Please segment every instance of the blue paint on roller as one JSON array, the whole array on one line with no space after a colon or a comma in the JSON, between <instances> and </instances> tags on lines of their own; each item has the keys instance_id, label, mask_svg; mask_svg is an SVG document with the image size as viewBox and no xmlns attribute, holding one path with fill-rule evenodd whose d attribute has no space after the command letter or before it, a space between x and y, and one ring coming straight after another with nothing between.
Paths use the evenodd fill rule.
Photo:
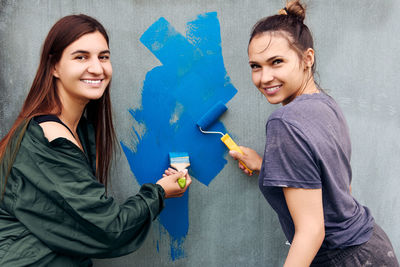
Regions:
<instances>
[{"instance_id":1,"label":"blue paint on roller","mask_svg":"<svg viewBox=\"0 0 400 267\"><path fill-rule=\"evenodd\" d=\"M197 126L199 126L202 130L206 130L207 129L214 123L218 120L218 119L227 109L226 105L220 101L216 104L205 114L197 121Z\"/></svg>"},{"instance_id":2,"label":"blue paint on roller","mask_svg":"<svg viewBox=\"0 0 400 267\"><path fill-rule=\"evenodd\" d=\"M216 12L203 14L187 24L186 38L178 32L162 17L147 29L140 39L143 44L159 59L162 65L154 68L147 73L142 90L142 105L140 109L128 110L137 123L143 126L144 132L133 127L131 136L136 139L133 146L120 142L134 176L140 185L147 183L154 183L161 177L163 172L169 165L169 151L186 151L190 156L190 175L195 179L208 186L221 170L227 162L224 157L227 152L222 142L213 136L202 134L196 125L196 121L218 102L226 103L238 92L231 83L224 66L221 48L220 30ZM188 199L189 189L182 198L167 199L165 208L160 215L160 222L170 235L170 250L171 259L175 260L184 256L183 244L189 228L189 207ZM218 121L213 124L213 129L226 132L225 126ZM159 251L165 251L161 245Z\"/></svg>"}]
</instances>

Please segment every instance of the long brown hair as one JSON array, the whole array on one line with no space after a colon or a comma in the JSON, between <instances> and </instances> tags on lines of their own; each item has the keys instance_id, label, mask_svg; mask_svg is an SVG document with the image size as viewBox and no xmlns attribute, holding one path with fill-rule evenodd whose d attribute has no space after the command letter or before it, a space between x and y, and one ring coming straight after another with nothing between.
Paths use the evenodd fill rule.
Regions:
<instances>
[{"instance_id":1,"label":"long brown hair","mask_svg":"<svg viewBox=\"0 0 400 267\"><path fill-rule=\"evenodd\" d=\"M67 16L62 18L56 22L49 32L43 44L39 66L30 90L21 111L16 120L7 134L0 142L0 159L3 165L3 160L12 163L9 159L4 159L7 150L15 135L35 116L45 114L51 114L60 115L62 106L61 102L56 89L56 79L53 75L53 69L55 65L60 59L65 48L85 34L92 33L97 31L101 33L109 45L109 39L106 31L102 25L95 19L86 15L81 14ZM111 161L116 143L116 137L112 119L110 93L110 83L101 98L97 100L91 100L87 105L85 110L87 119L93 123L96 131L96 176L99 182L105 185L106 189ZM4 182L4 188L7 181L7 172ZM10 153L15 156L16 151Z\"/></svg>"}]
</instances>

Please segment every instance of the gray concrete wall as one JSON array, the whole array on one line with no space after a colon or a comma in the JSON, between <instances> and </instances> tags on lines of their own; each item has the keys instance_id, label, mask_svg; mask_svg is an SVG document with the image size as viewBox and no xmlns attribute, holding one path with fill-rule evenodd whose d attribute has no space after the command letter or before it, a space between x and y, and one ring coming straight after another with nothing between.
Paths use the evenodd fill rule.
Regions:
<instances>
[{"instance_id":1,"label":"gray concrete wall","mask_svg":"<svg viewBox=\"0 0 400 267\"><path fill-rule=\"evenodd\" d=\"M220 27L222 53L225 69L232 85L239 91L227 104L229 111L220 119L238 143L255 148L259 153L263 151L265 134L264 127L267 117L276 107L269 105L252 84L248 65L246 52L250 28L261 17L272 14L282 7L284 1L272 0L217 1L207 0L148 1L132 0L105 1L1 0L0 5L0 137L5 135L18 113L32 81L38 64L40 47L49 29L59 17L73 13L83 13L96 17L108 30L111 40L112 59L114 72L112 88L112 94L118 138L122 142L134 145L131 127L136 123L127 110L141 107L143 84L147 73L161 63L140 41L142 34L162 16L178 31L184 36L187 23L208 12L216 12ZM391 238L396 253L400 257L400 215L400 198L398 192L400 184L400 104L399 78L400 60L400 25L397 19L400 15L400 2L395 0L378 1L374 0L340 0L334 1L310 0L306 21L314 34L320 85L334 97L343 109L349 124L353 147L352 163L353 169L353 193L359 201L369 207L376 220ZM178 250L183 253L174 258L171 254L171 236L160 221L155 222L145 243L137 252L120 258L95 261L95 266L281 266L288 250L276 216L259 191L256 177L249 178L241 174L232 160L225 155L228 162L217 176L207 185L194 179L188 198L188 232L179 244ZM121 150L113 174L112 193L119 202L138 191L139 184L129 165L126 155Z\"/></svg>"}]
</instances>

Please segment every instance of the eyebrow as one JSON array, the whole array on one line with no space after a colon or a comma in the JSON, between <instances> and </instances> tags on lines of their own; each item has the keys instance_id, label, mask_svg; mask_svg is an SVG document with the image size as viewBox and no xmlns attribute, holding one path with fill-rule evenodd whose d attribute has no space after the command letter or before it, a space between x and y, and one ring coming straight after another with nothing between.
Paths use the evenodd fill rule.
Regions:
<instances>
[{"instance_id":1,"label":"eyebrow","mask_svg":"<svg viewBox=\"0 0 400 267\"><path fill-rule=\"evenodd\" d=\"M266 61L269 62L275 60L277 58L283 58L283 56L277 55L272 57L271 57Z\"/></svg>"},{"instance_id":2,"label":"eyebrow","mask_svg":"<svg viewBox=\"0 0 400 267\"><path fill-rule=\"evenodd\" d=\"M77 50L73 52L72 51L71 55L80 54L90 54L90 52L89 51L81 50ZM110 50L104 50L99 53L100 54L110 54Z\"/></svg>"},{"instance_id":3,"label":"eyebrow","mask_svg":"<svg viewBox=\"0 0 400 267\"><path fill-rule=\"evenodd\" d=\"M277 58L283 58L283 56L277 55L272 57L271 57L266 60L265 62L270 62L276 59ZM249 64L253 64L258 62L253 61L249 61Z\"/></svg>"}]
</instances>

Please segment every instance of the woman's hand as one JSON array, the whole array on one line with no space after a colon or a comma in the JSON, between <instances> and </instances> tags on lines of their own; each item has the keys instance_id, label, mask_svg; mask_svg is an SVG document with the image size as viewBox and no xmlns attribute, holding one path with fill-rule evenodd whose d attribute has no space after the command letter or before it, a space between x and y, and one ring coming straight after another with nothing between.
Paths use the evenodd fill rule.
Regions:
<instances>
[{"instance_id":1,"label":"woman's hand","mask_svg":"<svg viewBox=\"0 0 400 267\"><path fill-rule=\"evenodd\" d=\"M229 153L232 158L239 161L238 165L241 170L245 173L250 176L252 175L245 167L241 162L242 162L250 169L254 171L260 171L262 163L262 159L255 150L242 146L238 147L242 150L243 154L233 150L230 150Z\"/></svg>"},{"instance_id":2,"label":"woman's hand","mask_svg":"<svg viewBox=\"0 0 400 267\"><path fill-rule=\"evenodd\" d=\"M164 173L162 178L155 183L158 184L163 187L163 188L165 192L165 198L168 198L181 197L185 192L191 183L192 181L186 169L180 172L177 171L171 168L169 168ZM181 188L178 183L178 179L182 177L186 178L186 184L184 188Z\"/></svg>"}]
</instances>

